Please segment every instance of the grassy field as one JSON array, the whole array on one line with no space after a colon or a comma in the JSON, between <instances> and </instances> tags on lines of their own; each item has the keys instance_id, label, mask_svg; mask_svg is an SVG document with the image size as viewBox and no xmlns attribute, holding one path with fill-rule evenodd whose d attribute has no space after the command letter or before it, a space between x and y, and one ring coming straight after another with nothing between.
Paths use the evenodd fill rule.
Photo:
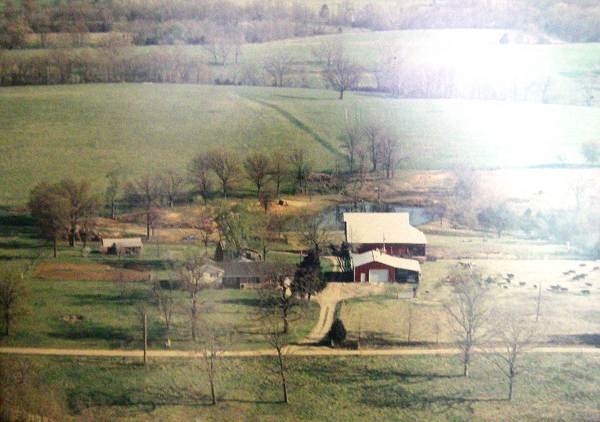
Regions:
<instances>
[{"instance_id":1,"label":"grassy field","mask_svg":"<svg viewBox=\"0 0 600 422\"><path fill-rule=\"evenodd\" d=\"M468 421L477 420L562 420L566 421L595 420L600 417L596 398L600 392L597 380L600 361L598 355L533 355L525 356L523 363L527 371L517 379L513 402L506 401L506 385L496 368L480 356L476 356L469 379L460 376L461 370L457 358L449 356L413 357L331 357L307 358L291 357L293 370L290 376L290 405L282 405L276 379L267 367L274 362L265 359L226 359L216 388L221 401L217 406L209 406L208 390L201 362L186 359L153 361L147 370L132 361L88 358L15 358L27 362L39 385L51 384L54 397L66 420L112 420L124 418L137 421L154 420L267 421L440 420Z\"/></svg>"},{"instance_id":2,"label":"grassy field","mask_svg":"<svg viewBox=\"0 0 600 422\"><path fill-rule=\"evenodd\" d=\"M366 119L373 117L389 122L402 141L402 153L407 159L404 164L413 168L444 168L458 163L484 167L540 164L560 161L580 162L580 143L594 139L600 128L600 109L535 104L449 100L396 100L374 95L349 94L345 101L337 101L334 92L314 90L183 85L111 84L100 85L3 88L0 93L0 176L3 181L0 204L22 204L33 186L43 180L56 180L64 176L85 177L102 186L107 172L120 163L131 176L172 167L183 171L195 153L220 145L240 153L250 149L287 150L295 146L307 149L318 169L332 168L336 159L341 161L338 139L342 130L346 113L356 111Z\"/></svg>"},{"instance_id":3,"label":"grassy field","mask_svg":"<svg viewBox=\"0 0 600 422\"><path fill-rule=\"evenodd\" d=\"M596 269L600 263L568 260L543 259L537 260L476 259L468 261L496 280L491 285L489 306L493 308L496 316L491 321L495 321L505 314L535 316L539 285L542 285L539 327L537 340L541 342L582 344L599 344L600 318L597 310L598 298L600 294L600 271ZM442 282L459 260L441 260L436 262L427 262L422 265L423 276L419 288L418 298L409 300L398 298L398 289L390 287L385 293L343 301L340 311L340 317L348 330L350 338L355 340L360 336L363 344L373 346L390 346L411 343L446 343L455 341L443 305L450 296L450 287ZM572 281L573 275L563 275L570 270L586 275L585 281ZM558 284L569 290L565 292L555 292L549 286ZM507 282L507 274L515 275L511 281ZM589 290L591 294L582 294L581 290ZM409 329L410 312L412 312L412 321Z\"/></svg>"}]
</instances>

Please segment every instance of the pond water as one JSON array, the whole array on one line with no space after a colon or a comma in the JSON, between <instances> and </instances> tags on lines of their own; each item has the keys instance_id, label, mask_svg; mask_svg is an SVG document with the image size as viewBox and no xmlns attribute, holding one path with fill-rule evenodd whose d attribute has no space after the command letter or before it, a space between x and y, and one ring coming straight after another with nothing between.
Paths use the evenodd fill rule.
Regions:
<instances>
[{"instance_id":1,"label":"pond water","mask_svg":"<svg viewBox=\"0 0 600 422\"><path fill-rule=\"evenodd\" d=\"M404 212L409 213L409 220L411 225L416 226L427 223L431 221L431 217L423 207L407 206L395 203L382 203L362 201L357 203L342 203L326 209L322 212L325 226L331 229L343 229L343 212Z\"/></svg>"}]
</instances>

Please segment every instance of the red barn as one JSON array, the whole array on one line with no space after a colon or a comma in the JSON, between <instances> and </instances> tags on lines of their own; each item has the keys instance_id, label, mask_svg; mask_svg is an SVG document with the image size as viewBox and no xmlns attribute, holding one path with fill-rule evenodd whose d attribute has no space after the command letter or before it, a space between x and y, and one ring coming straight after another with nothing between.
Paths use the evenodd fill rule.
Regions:
<instances>
[{"instance_id":1,"label":"red barn","mask_svg":"<svg viewBox=\"0 0 600 422\"><path fill-rule=\"evenodd\" d=\"M344 213L345 235L346 241L354 252L360 253L377 249L386 254L401 257L412 257L424 259L426 255L426 238L423 232L410 225L408 213Z\"/></svg>"},{"instance_id":2,"label":"red barn","mask_svg":"<svg viewBox=\"0 0 600 422\"><path fill-rule=\"evenodd\" d=\"M374 250L358 254L351 254L352 265L355 282L407 282L418 283L421 274L420 263L416 260L401 258L385 254L378 250Z\"/></svg>"}]
</instances>

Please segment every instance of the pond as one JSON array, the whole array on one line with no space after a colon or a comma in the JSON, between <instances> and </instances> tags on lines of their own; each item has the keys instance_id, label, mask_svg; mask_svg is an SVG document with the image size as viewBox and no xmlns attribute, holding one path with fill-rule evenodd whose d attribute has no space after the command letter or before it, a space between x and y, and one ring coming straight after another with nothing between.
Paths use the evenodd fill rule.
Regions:
<instances>
[{"instance_id":1,"label":"pond","mask_svg":"<svg viewBox=\"0 0 600 422\"><path fill-rule=\"evenodd\" d=\"M357 203L342 203L325 209L322 213L324 219L324 223L327 228L334 229L343 229L343 213L348 212L404 212L409 213L409 220L411 225L416 226L430 222L432 218L424 207L408 206L396 203L380 203L374 202L362 201Z\"/></svg>"}]
</instances>

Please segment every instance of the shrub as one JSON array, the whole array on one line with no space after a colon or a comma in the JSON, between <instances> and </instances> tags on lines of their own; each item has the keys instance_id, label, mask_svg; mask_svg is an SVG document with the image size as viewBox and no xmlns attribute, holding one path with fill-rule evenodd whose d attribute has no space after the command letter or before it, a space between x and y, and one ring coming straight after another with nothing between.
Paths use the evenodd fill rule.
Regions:
<instances>
[{"instance_id":1,"label":"shrub","mask_svg":"<svg viewBox=\"0 0 600 422\"><path fill-rule=\"evenodd\" d=\"M335 319L329 332L328 337L333 344L337 346L342 346L346 338L347 332L342 321L339 319Z\"/></svg>"}]
</instances>

